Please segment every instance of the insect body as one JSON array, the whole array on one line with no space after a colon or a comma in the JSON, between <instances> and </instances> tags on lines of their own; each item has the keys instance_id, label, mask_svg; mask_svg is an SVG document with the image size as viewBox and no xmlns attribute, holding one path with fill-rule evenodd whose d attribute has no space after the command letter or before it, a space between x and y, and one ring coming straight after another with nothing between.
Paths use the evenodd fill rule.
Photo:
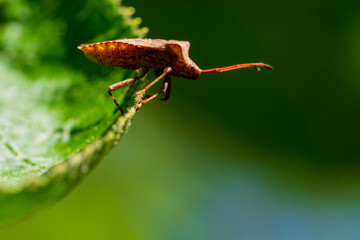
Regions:
<instances>
[{"instance_id":1,"label":"insect body","mask_svg":"<svg viewBox=\"0 0 360 240\"><path fill-rule=\"evenodd\" d=\"M262 63L253 63L239 64L222 68L218 68L202 70L190 59L188 55L190 43L186 41L167 40L157 39L121 39L117 40L88 44L83 44L77 47L84 52L85 56L95 63L123 68L123 69L136 70L133 78L127 79L112 85L108 89L109 95L123 115L124 112L113 96L112 91L129 84L133 85L135 81L143 78L150 69L154 69L154 74L158 77L142 90L136 93L138 95L143 94L154 84L165 77L164 82L159 92L151 96L147 95L137 106L137 110L146 103L155 98L164 101L169 99L171 88L171 76L175 76L188 79L197 80L201 74L209 74L249 67L254 67L259 71L261 66L273 70L272 66ZM161 93L165 93L165 98L157 98ZM139 70L141 70L141 74L139 76Z\"/></svg>"}]
</instances>

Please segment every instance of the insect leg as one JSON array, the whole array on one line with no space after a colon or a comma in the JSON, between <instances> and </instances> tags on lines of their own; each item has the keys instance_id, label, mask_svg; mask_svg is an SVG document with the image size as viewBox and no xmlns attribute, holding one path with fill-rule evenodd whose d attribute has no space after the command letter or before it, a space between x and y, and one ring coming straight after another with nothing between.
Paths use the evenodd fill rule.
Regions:
<instances>
[{"instance_id":1,"label":"insect leg","mask_svg":"<svg viewBox=\"0 0 360 240\"><path fill-rule=\"evenodd\" d=\"M127 91L127 94L129 94L131 89L135 82L135 78L136 79L139 72L139 69L137 69L136 71L135 69L134 80L129 87Z\"/></svg>"},{"instance_id":2,"label":"insect leg","mask_svg":"<svg viewBox=\"0 0 360 240\"><path fill-rule=\"evenodd\" d=\"M137 105L136 110L139 110L140 107L153 99L157 98L160 94L165 93L166 95L164 99L159 99L162 100L167 100L170 96L170 91L169 87L171 83L170 80L171 79L170 75L167 75L162 86L160 91L157 93L151 96L146 96L147 98ZM167 73L165 68L164 72L159 78L165 76L163 75L168 74L168 71ZM157 79L156 79L152 82L158 81L158 77Z\"/></svg>"},{"instance_id":3,"label":"insect leg","mask_svg":"<svg viewBox=\"0 0 360 240\"><path fill-rule=\"evenodd\" d=\"M165 92L165 97L163 98L156 98L156 100L165 101L166 101L170 98L171 88L171 75L167 75L164 81L164 83L162 87L162 90L159 92L161 93ZM151 95L146 95L143 99L143 100L147 100L149 98L153 96ZM164 84L167 82L167 85ZM166 87L164 90L165 85Z\"/></svg>"},{"instance_id":4,"label":"insect leg","mask_svg":"<svg viewBox=\"0 0 360 240\"><path fill-rule=\"evenodd\" d=\"M142 101L142 102L137 105L136 110L140 110L138 109L143 105L159 96L161 94L167 92L168 86L169 86L169 82L165 81L164 82L160 91L157 93L153 95L148 97L147 99Z\"/></svg>"},{"instance_id":5,"label":"insect leg","mask_svg":"<svg viewBox=\"0 0 360 240\"><path fill-rule=\"evenodd\" d=\"M165 79L163 87L164 87L165 83L167 83L167 87L166 85L167 88L165 90L165 97L163 98L155 98L158 100L162 101L166 101L170 98L171 88L171 76L169 75L167 75Z\"/></svg>"},{"instance_id":6,"label":"insect leg","mask_svg":"<svg viewBox=\"0 0 360 240\"><path fill-rule=\"evenodd\" d=\"M124 112L123 110L118 103L114 97L112 93L112 91L116 90L122 87L134 82L135 81L144 77L148 71L148 70L143 69L142 74L139 76L134 76L134 78L130 78L114 84L108 87L108 93L110 97L118 108L123 116Z\"/></svg>"},{"instance_id":7,"label":"insect leg","mask_svg":"<svg viewBox=\"0 0 360 240\"><path fill-rule=\"evenodd\" d=\"M157 78L149 84L142 90L136 93L137 97L138 96L145 93L147 90L157 82L163 78L165 76L172 71L172 68L170 67L166 67L168 68L165 68L162 74Z\"/></svg>"},{"instance_id":8,"label":"insect leg","mask_svg":"<svg viewBox=\"0 0 360 240\"><path fill-rule=\"evenodd\" d=\"M127 94L129 94L131 89L136 81L144 77L149 70L147 69L143 69L145 68L136 70L135 71L134 79L136 79L132 82L127 91ZM140 70L141 70L141 75L139 77L137 76Z\"/></svg>"}]
</instances>

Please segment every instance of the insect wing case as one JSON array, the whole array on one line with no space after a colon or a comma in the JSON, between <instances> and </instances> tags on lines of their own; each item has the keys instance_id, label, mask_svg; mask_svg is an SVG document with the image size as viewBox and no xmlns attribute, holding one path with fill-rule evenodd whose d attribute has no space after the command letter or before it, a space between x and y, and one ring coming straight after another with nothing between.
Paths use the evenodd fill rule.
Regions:
<instances>
[{"instance_id":1,"label":"insect wing case","mask_svg":"<svg viewBox=\"0 0 360 240\"><path fill-rule=\"evenodd\" d=\"M136 70L142 67L148 68L152 68L159 64L156 59L162 58L166 49L165 44L168 41L164 40L140 39L120 39L118 40L108 41L104 42L89 44L81 44L78 48L84 52L85 56L95 63L123 68L124 69Z\"/></svg>"}]
</instances>

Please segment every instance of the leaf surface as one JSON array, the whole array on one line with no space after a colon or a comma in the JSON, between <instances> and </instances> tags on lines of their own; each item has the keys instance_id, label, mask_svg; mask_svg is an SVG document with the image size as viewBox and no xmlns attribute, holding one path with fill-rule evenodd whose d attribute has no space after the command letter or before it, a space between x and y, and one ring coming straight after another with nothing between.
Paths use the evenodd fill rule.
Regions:
<instances>
[{"instance_id":1,"label":"leaf surface","mask_svg":"<svg viewBox=\"0 0 360 240\"><path fill-rule=\"evenodd\" d=\"M0 33L0 203L0 226L15 221L39 208L53 203L64 197L117 143L128 128L135 113L134 106L138 103L133 94L145 83L138 81L132 88L130 94L126 94L126 88L116 91L115 96L124 109L127 109L125 116L119 118L119 112L107 94L107 86L131 76L129 71L93 64L75 47L82 43L122 38L142 37L148 29L138 27L140 21L131 17L134 12L133 8L122 7L119 1L46 1L39 3L18 0L0 4L0 10L2 15Z\"/></svg>"}]
</instances>

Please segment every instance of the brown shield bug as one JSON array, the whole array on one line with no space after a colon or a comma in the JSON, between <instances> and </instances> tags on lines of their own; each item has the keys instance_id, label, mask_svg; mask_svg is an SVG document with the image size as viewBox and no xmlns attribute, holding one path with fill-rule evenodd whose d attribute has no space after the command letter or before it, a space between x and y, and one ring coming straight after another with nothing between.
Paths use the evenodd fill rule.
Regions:
<instances>
[{"instance_id":1,"label":"brown shield bug","mask_svg":"<svg viewBox=\"0 0 360 240\"><path fill-rule=\"evenodd\" d=\"M157 39L118 39L120 40L107 41L98 43L82 44L77 48L84 52L85 56L94 62L99 64L123 68L124 69L135 70L135 76L131 78L116 83L108 87L108 93L113 101L119 109L122 115L125 113L113 96L111 92L131 83L130 89L134 82L144 77L150 69L154 69L154 73L157 78L150 83L142 90L136 93L138 95L143 94L153 85L160 80L165 77L163 84L160 91L152 96L148 95L137 105L137 110L143 105L153 99L165 101L169 99L171 88L171 76L174 76L194 80L198 79L201 74L209 74L222 72L242 68L253 67L259 71L261 66L271 70L274 68L268 64L260 63L251 63L239 64L221 68L202 70L190 59L188 55L190 43L186 41L167 40ZM165 93L164 98L157 98L161 93ZM138 73L141 69L141 74Z\"/></svg>"}]
</instances>

